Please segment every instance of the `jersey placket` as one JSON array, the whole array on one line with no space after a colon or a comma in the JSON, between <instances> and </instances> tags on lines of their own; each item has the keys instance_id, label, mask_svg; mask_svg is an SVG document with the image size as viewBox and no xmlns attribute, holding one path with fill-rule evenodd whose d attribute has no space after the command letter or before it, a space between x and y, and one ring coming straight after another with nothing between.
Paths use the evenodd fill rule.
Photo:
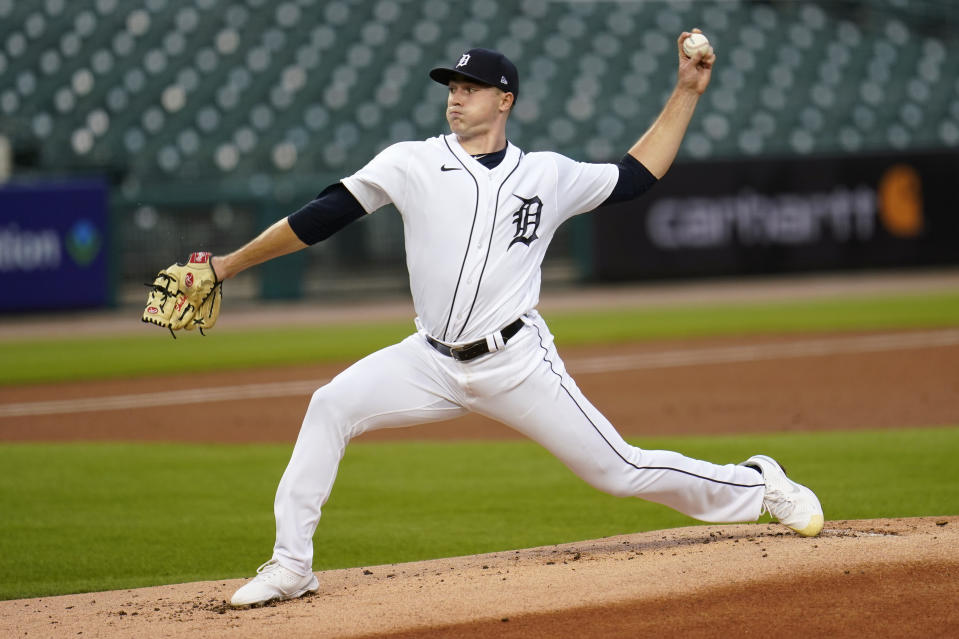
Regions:
<instances>
[{"instance_id":1,"label":"jersey placket","mask_svg":"<svg viewBox=\"0 0 959 639\"><path fill-rule=\"evenodd\" d=\"M470 318L476 315L476 310L473 306L479 287L482 283L484 268L486 264L497 207L494 172L488 171L486 176L478 176L480 204L479 212L467 252L458 294L454 302L453 322L448 335L450 341L462 341Z\"/></svg>"}]
</instances>

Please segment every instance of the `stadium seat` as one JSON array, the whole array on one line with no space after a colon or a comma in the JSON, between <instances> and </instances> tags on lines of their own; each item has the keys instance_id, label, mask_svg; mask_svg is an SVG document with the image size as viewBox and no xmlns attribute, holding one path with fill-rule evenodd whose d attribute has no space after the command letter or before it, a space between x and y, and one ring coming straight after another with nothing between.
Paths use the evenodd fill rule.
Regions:
<instances>
[{"instance_id":1,"label":"stadium seat","mask_svg":"<svg viewBox=\"0 0 959 639\"><path fill-rule=\"evenodd\" d=\"M425 80L425 68L448 63L467 47L483 45L501 49L521 66L523 91L513 118L512 138L527 149L554 149L589 161L615 160L656 116L672 85L674 36L685 27L703 26L720 59L712 85L680 151L680 157L694 159L955 146L959 137L959 69L949 62L959 54L957 19L944 3L885 0L873 3L630 2L600 3L524 0L511 6L493 1L395 0L185 0L45 0L31 3L0 0L0 132L18 148L35 150L37 172L105 169L138 185L187 179L217 181L245 175L282 176L341 174L396 140L432 136L444 128L441 90Z\"/></svg>"}]
</instances>

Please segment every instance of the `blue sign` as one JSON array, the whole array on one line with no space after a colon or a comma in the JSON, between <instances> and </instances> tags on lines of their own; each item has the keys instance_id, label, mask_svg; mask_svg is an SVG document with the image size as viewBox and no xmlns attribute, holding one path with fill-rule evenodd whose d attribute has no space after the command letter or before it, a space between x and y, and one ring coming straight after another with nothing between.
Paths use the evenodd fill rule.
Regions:
<instances>
[{"instance_id":1,"label":"blue sign","mask_svg":"<svg viewBox=\"0 0 959 639\"><path fill-rule=\"evenodd\" d=\"M108 193L106 184L98 180L73 180L3 185L0 189L0 311L89 308L107 305L110 301L108 257Z\"/></svg>"}]
</instances>

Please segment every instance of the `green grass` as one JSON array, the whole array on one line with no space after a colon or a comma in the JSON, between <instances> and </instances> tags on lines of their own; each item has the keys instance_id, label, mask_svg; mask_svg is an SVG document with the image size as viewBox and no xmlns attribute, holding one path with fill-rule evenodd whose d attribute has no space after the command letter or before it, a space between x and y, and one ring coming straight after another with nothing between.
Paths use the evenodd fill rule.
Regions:
<instances>
[{"instance_id":1,"label":"green grass","mask_svg":"<svg viewBox=\"0 0 959 639\"><path fill-rule=\"evenodd\" d=\"M69 339L55 338L0 342L0 385L53 382L68 380L121 378L183 372L186 358L191 372L353 360L403 338L413 330L412 321L381 324L373 323L238 331L214 329L206 339L196 334L183 334L175 341L161 329L138 336L100 336ZM730 304L608 311L603 310L550 314L547 318L560 346L670 338L829 331L858 331L959 326L959 292L924 295L767 303Z\"/></svg>"},{"instance_id":2,"label":"green grass","mask_svg":"<svg viewBox=\"0 0 959 639\"><path fill-rule=\"evenodd\" d=\"M846 331L865 331L943 327L959 325L959 293L933 295L817 300L767 303L749 303L703 306L688 306L620 312L582 312L565 314L549 319L550 328L561 343L618 342L668 338Z\"/></svg>"},{"instance_id":3,"label":"green grass","mask_svg":"<svg viewBox=\"0 0 959 639\"><path fill-rule=\"evenodd\" d=\"M270 556L273 539L272 497L291 450L288 445L2 444L0 456L0 598L5 599L245 576ZM692 524L692 520L659 505L602 495L579 480L542 449L529 442L425 443L358 443L349 448L315 540L317 570L408 561L534 546ZM634 440L647 449L663 448L720 463L737 462L757 451L779 458L796 478L811 486L822 498L828 519L957 514L955 491L959 475L953 452L959 449L959 427L886 431Z\"/></svg>"}]
</instances>

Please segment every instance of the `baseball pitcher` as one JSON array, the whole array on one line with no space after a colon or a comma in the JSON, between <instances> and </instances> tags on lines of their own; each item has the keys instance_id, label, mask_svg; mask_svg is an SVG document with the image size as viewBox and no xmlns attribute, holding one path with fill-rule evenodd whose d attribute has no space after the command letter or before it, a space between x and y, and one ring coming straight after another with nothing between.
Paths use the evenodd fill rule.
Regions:
<instances>
[{"instance_id":1,"label":"baseball pitcher","mask_svg":"<svg viewBox=\"0 0 959 639\"><path fill-rule=\"evenodd\" d=\"M191 299L181 273L159 277L152 294L174 300L172 318L156 322L171 329L213 326L209 314L219 310L219 283L250 267L322 241L354 220L392 202L402 215L416 333L355 363L313 394L292 455L275 496L276 539L272 557L257 570L257 576L233 594L232 606L250 606L318 591L319 583L312 570L313 536L348 442L364 432L452 418L473 411L504 423L541 444L586 482L607 493L657 502L708 523L754 521L765 511L802 536L818 535L823 525L823 511L813 491L789 479L774 460L759 454L738 465L717 465L668 451L639 449L626 443L610 422L590 403L567 372L545 321L537 312L541 261L559 225L573 216L640 196L660 179L672 164L698 101L709 83L716 56L709 47L686 55L682 45L693 33L678 36L678 73L675 88L657 119L617 164L585 164L551 152L525 153L506 138L507 119L521 93L517 67L501 53L479 48L468 50L449 67L432 69L430 78L448 87L446 114L451 133L424 140L397 143L235 252L207 259L209 288ZM176 309L180 300L196 309L181 317Z\"/></svg>"}]
</instances>

